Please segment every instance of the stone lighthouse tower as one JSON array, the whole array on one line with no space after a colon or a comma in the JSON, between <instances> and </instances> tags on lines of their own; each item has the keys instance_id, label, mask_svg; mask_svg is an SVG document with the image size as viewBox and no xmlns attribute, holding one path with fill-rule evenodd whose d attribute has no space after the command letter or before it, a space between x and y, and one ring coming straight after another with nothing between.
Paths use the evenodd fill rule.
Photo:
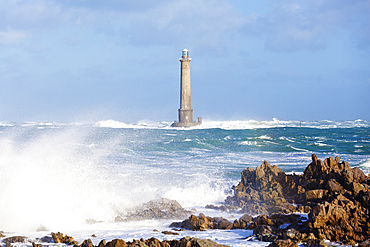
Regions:
<instances>
[{"instance_id":1,"label":"stone lighthouse tower","mask_svg":"<svg viewBox=\"0 0 370 247\"><path fill-rule=\"evenodd\" d=\"M179 114L179 122L175 122L170 126L175 127L189 127L199 125L202 123L202 119L199 117L197 122L193 122L193 109L191 109L191 92L190 69L190 64L191 58L189 58L189 52L186 48L182 52L182 56L180 59L181 64L180 99L180 109L178 110Z\"/></svg>"}]
</instances>

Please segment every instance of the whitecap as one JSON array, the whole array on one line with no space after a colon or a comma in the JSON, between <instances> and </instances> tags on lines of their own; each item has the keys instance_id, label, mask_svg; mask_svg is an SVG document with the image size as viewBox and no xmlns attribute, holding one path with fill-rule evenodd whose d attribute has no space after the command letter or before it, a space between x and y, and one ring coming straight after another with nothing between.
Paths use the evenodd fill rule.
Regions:
<instances>
[{"instance_id":1,"label":"whitecap","mask_svg":"<svg viewBox=\"0 0 370 247\"><path fill-rule=\"evenodd\" d=\"M298 151L309 152L309 150L297 148L289 145L287 146L293 149Z\"/></svg>"},{"instance_id":2,"label":"whitecap","mask_svg":"<svg viewBox=\"0 0 370 247\"><path fill-rule=\"evenodd\" d=\"M329 146L329 145L324 143L318 142L314 142L315 145L320 146Z\"/></svg>"},{"instance_id":3,"label":"whitecap","mask_svg":"<svg viewBox=\"0 0 370 247\"><path fill-rule=\"evenodd\" d=\"M95 124L97 127L110 128L128 128L131 126L127 124L122 122L117 121L110 119L111 120L100 121Z\"/></svg>"},{"instance_id":4,"label":"whitecap","mask_svg":"<svg viewBox=\"0 0 370 247\"><path fill-rule=\"evenodd\" d=\"M259 139L268 140L272 140L272 138L266 135L261 135L263 136L256 137Z\"/></svg>"},{"instance_id":5,"label":"whitecap","mask_svg":"<svg viewBox=\"0 0 370 247\"><path fill-rule=\"evenodd\" d=\"M209 120L203 119L202 125L195 126L188 128L175 128L171 127L171 122L161 121L163 122L155 122L147 120L142 120L135 123L128 124L126 123L110 119L111 120L105 120L95 123L95 126L99 127L122 128L156 128L175 129L183 131L185 130L200 129L213 129L218 128L227 130L250 129L273 128L289 127L316 128L320 129L339 128L369 127L370 127L370 122L365 120L345 121L332 121L328 120L316 121L303 121L291 120L283 121L275 118L272 120L266 120L262 121L256 120L237 120L221 121ZM39 123L31 122L27 122L22 126L29 126L36 125Z\"/></svg>"},{"instance_id":6,"label":"whitecap","mask_svg":"<svg viewBox=\"0 0 370 247\"><path fill-rule=\"evenodd\" d=\"M280 140L285 140L289 142L294 143L295 141L289 138L285 137L279 137Z\"/></svg>"},{"instance_id":7,"label":"whitecap","mask_svg":"<svg viewBox=\"0 0 370 247\"><path fill-rule=\"evenodd\" d=\"M244 141L237 143L240 145L253 146L257 145L257 142L255 141Z\"/></svg>"}]
</instances>

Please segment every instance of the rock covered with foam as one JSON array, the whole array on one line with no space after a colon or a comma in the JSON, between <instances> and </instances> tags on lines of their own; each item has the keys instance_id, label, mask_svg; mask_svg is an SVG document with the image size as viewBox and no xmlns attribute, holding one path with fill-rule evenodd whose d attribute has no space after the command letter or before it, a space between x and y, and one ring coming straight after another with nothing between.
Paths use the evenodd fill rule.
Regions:
<instances>
[{"instance_id":1,"label":"rock covered with foam","mask_svg":"<svg viewBox=\"0 0 370 247\"><path fill-rule=\"evenodd\" d=\"M132 221L157 219L182 219L188 217L191 213L190 211L186 210L175 200L171 200L164 198L159 199L150 201L139 206L124 214L118 215L115 219L116 222L125 221Z\"/></svg>"}]
</instances>

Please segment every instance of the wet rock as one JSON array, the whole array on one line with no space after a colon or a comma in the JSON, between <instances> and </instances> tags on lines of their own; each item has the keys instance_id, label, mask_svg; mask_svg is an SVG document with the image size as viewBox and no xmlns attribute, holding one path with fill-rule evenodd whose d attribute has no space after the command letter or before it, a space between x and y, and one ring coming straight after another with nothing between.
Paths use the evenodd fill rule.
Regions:
<instances>
[{"instance_id":1,"label":"wet rock","mask_svg":"<svg viewBox=\"0 0 370 247\"><path fill-rule=\"evenodd\" d=\"M234 195L227 198L225 202L225 207L239 207L239 212L251 214L291 213L296 210L296 206L294 206L288 201L302 201L304 198L304 194L305 190L302 186L298 185L299 180L303 176L288 176L275 165L271 166L266 160L261 165L254 170L251 168L244 169L241 174L241 182L237 185L233 187Z\"/></svg>"},{"instance_id":2,"label":"wet rock","mask_svg":"<svg viewBox=\"0 0 370 247\"><path fill-rule=\"evenodd\" d=\"M207 239L202 239L196 238L186 237L179 240L175 240L169 241L171 247L194 247L227 247L226 245L222 245L215 242L211 240Z\"/></svg>"},{"instance_id":3,"label":"wet rock","mask_svg":"<svg viewBox=\"0 0 370 247\"><path fill-rule=\"evenodd\" d=\"M283 232L284 239L289 239L296 243L298 242L302 242L307 240L307 234L301 232L293 228L288 229Z\"/></svg>"},{"instance_id":4,"label":"wet rock","mask_svg":"<svg viewBox=\"0 0 370 247\"><path fill-rule=\"evenodd\" d=\"M240 224L240 228L245 228L248 224L249 223L253 220L253 217L252 216L248 214L244 214L239 220Z\"/></svg>"},{"instance_id":5,"label":"wet rock","mask_svg":"<svg viewBox=\"0 0 370 247\"><path fill-rule=\"evenodd\" d=\"M305 192L305 196L307 201L319 201L323 199L326 195L327 194L327 190L321 189L313 189L315 190L310 190Z\"/></svg>"},{"instance_id":6,"label":"wet rock","mask_svg":"<svg viewBox=\"0 0 370 247\"><path fill-rule=\"evenodd\" d=\"M203 214L199 214L199 216L192 215L187 219L182 222L175 222L170 225L170 227L178 227L195 231L200 231L208 229L218 229L213 227L217 226L216 221L214 225L214 219L210 217L207 217Z\"/></svg>"},{"instance_id":7,"label":"wet rock","mask_svg":"<svg viewBox=\"0 0 370 247\"><path fill-rule=\"evenodd\" d=\"M327 245L323 240L315 239L308 239L306 243L304 244L308 247L327 247Z\"/></svg>"},{"instance_id":8,"label":"wet rock","mask_svg":"<svg viewBox=\"0 0 370 247\"><path fill-rule=\"evenodd\" d=\"M106 243L105 247L126 247L128 246L124 240L120 239L115 239L111 241L107 243Z\"/></svg>"},{"instance_id":9,"label":"wet rock","mask_svg":"<svg viewBox=\"0 0 370 247\"><path fill-rule=\"evenodd\" d=\"M14 243L25 243L27 239L27 237L21 236L11 236L13 237L9 237L2 240L2 242L6 244L7 245Z\"/></svg>"},{"instance_id":10,"label":"wet rock","mask_svg":"<svg viewBox=\"0 0 370 247\"><path fill-rule=\"evenodd\" d=\"M188 217L191 213L191 212L182 208L180 204L176 201L163 198L151 201L149 202L137 207L131 211L127 213L122 215L118 215L115 219L116 222L137 220L160 219L179 219Z\"/></svg>"},{"instance_id":11,"label":"wet rock","mask_svg":"<svg viewBox=\"0 0 370 247\"><path fill-rule=\"evenodd\" d=\"M298 245L290 240L291 239L285 240L278 239L280 240L276 240L269 245L267 246L270 247L298 247Z\"/></svg>"},{"instance_id":12,"label":"wet rock","mask_svg":"<svg viewBox=\"0 0 370 247\"><path fill-rule=\"evenodd\" d=\"M261 230L263 225L270 226L272 230L270 234L296 241L305 241L310 238L310 243L322 247L320 240L327 240L352 244L360 243L370 238L370 178L363 173L359 168L351 168L348 162L336 158L330 157L322 161L313 153L312 161L305 169L303 175L287 175L276 166L271 166L266 160L257 169L248 168L242 171L240 183L233 187L234 194L225 200L224 207L232 209L238 208L240 212L261 215L246 225L248 229ZM295 212L308 212L308 222L292 218L289 222L283 214L291 214ZM241 220L234 222L233 228L241 227ZM279 216L272 217L275 214Z\"/></svg>"},{"instance_id":13,"label":"wet rock","mask_svg":"<svg viewBox=\"0 0 370 247\"><path fill-rule=\"evenodd\" d=\"M370 247L370 239L367 240L362 242L358 244L358 247Z\"/></svg>"},{"instance_id":14,"label":"wet rock","mask_svg":"<svg viewBox=\"0 0 370 247\"><path fill-rule=\"evenodd\" d=\"M262 236L268 235L272 234L273 230L272 230L271 226L265 225L258 225L257 227L253 229L253 235L257 236L258 239L262 239Z\"/></svg>"},{"instance_id":15,"label":"wet rock","mask_svg":"<svg viewBox=\"0 0 370 247\"><path fill-rule=\"evenodd\" d=\"M169 231L162 231L163 234L168 235L179 235L179 233L177 233Z\"/></svg>"},{"instance_id":16,"label":"wet rock","mask_svg":"<svg viewBox=\"0 0 370 247\"><path fill-rule=\"evenodd\" d=\"M147 246L152 247L160 247L165 246L165 242L163 242L163 245L159 240L155 238L150 238L152 239L148 239L146 242Z\"/></svg>"},{"instance_id":17,"label":"wet rock","mask_svg":"<svg viewBox=\"0 0 370 247\"><path fill-rule=\"evenodd\" d=\"M32 242L32 247L41 247L42 245L43 244Z\"/></svg>"},{"instance_id":18,"label":"wet rock","mask_svg":"<svg viewBox=\"0 0 370 247\"><path fill-rule=\"evenodd\" d=\"M247 215L242 216L239 220L235 220L234 222L230 222L230 221L224 218L220 217L212 217L206 216L203 214L199 214L199 216L192 215L187 219L181 222L173 222L170 226L170 227L174 227L186 229L196 231L203 231L209 229L244 229L249 224L246 222L250 222L251 216Z\"/></svg>"},{"instance_id":19,"label":"wet rock","mask_svg":"<svg viewBox=\"0 0 370 247\"><path fill-rule=\"evenodd\" d=\"M63 235L63 234L59 232L57 233L51 233L54 243L63 243L69 245L77 245L77 242L73 239L74 238L67 235Z\"/></svg>"},{"instance_id":20,"label":"wet rock","mask_svg":"<svg viewBox=\"0 0 370 247\"><path fill-rule=\"evenodd\" d=\"M337 180L333 178L333 179L328 180L328 181L325 186L325 187L329 192L330 193L343 193L341 194L345 193L345 191L343 187Z\"/></svg>"},{"instance_id":21,"label":"wet rock","mask_svg":"<svg viewBox=\"0 0 370 247\"><path fill-rule=\"evenodd\" d=\"M107 243L106 242L104 239L102 240L101 240L97 246L98 247L105 247Z\"/></svg>"},{"instance_id":22,"label":"wet rock","mask_svg":"<svg viewBox=\"0 0 370 247\"><path fill-rule=\"evenodd\" d=\"M53 238L54 237L49 236L45 236L39 239L39 241L43 243L52 243L54 241Z\"/></svg>"},{"instance_id":23,"label":"wet rock","mask_svg":"<svg viewBox=\"0 0 370 247\"><path fill-rule=\"evenodd\" d=\"M367 183L369 181L369 177L365 175L363 171L362 171L357 167L356 167L352 169L354 182L361 183Z\"/></svg>"},{"instance_id":24,"label":"wet rock","mask_svg":"<svg viewBox=\"0 0 370 247\"><path fill-rule=\"evenodd\" d=\"M80 246L81 247L94 247L94 246L91 239L86 239L88 240L84 240Z\"/></svg>"},{"instance_id":25,"label":"wet rock","mask_svg":"<svg viewBox=\"0 0 370 247\"><path fill-rule=\"evenodd\" d=\"M155 238L151 238L146 240L142 239L138 240L134 239L134 240L130 242L126 242L122 240L118 239L113 240L105 245L107 247L228 247L224 245L221 245L211 240L207 239L202 239L196 238L186 237L179 240L165 240L161 242L161 241Z\"/></svg>"},{"instance_id":26,"label":"wet rock","mask_svg":"<svg viewBox=\"0 0 370 247\"><path fill-rule=\"evenodd\" d=\"M311 231L320 239L325 239L336 242L353 240L357 242L361 242L365 240L370 233L368 224L369 216L368 217L369 210L360 206L360 204L352 201L342 195L338 195L333 201L320 203L314 207L309 215L309 219Z\"/></svg>"}]
</instances>

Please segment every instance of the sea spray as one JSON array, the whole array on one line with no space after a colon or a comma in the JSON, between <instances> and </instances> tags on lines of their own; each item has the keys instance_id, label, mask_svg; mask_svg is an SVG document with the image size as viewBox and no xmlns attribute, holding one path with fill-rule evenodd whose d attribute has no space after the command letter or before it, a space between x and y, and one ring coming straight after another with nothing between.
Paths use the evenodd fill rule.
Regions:
<instances>
[{"instance_id":1,"label":"sea spray","mask_svg":"<svg viewBox=\"0 0 370 247\"><path fill-rule=\"evenodd\" d=\"M44 132L37 129L17 129L6 130L0 141L1 145L0 156L1 186L0 197L2 201L0 205L0 220L1 228L8 231L35 230L41 225L53 230L78 227L88 218L92 217L104 220L113 216L111 205L118 199L106 186L106 172L97 165L108 154L103 150L91 149L81 144L88 133L79 129L50 129Z\"/></svg>"}]
</instances>

